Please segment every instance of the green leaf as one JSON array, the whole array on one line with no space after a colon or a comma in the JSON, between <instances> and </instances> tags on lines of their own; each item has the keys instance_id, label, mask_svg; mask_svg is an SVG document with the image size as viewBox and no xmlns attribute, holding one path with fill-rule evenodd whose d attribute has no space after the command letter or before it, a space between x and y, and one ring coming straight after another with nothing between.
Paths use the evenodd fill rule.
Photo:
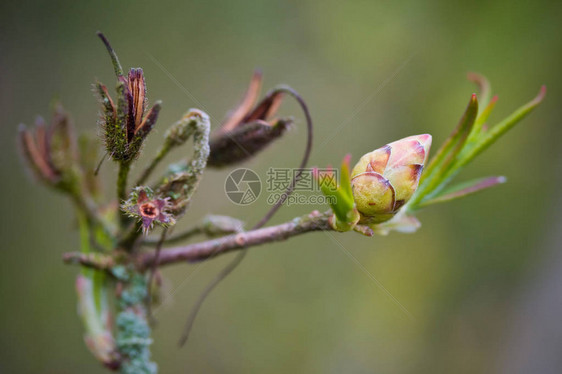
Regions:
<instances>
[{"instance_id":1,"label":"green leaf","mask_svg":"<svg viewBox=\"0 0 562 374\"><path fill-rule=\"evenodd\" d=\"M543 85L535 98L526 104L522 106L501 122L490 129L474 146L469 148L460 155L458 160L454 167L457 169L465 165L496 141L504 134L524 118L538 106L543 100L546 94L546 86Z\"/></svg>"},{"instance_id":2,"label":"green leaf","mask_svg":"<svg viewBox=\"0 0 562 374\"><path fill-rule=\"evenodd\" d=\"M351 154L347 154L342 162L340 171L341 175L340 178L340 186L342 189L344 194L353 202L353 196L350 176L350 168Z\"/></svg>"},{"instance_id":3,"label":"green leaf","mask_svg":"<svg viewBox=\"0 0 562 374\"><path fill-rule=\"evenodd\" d=\"M439 173L438 177L432 180L433 185L425 190L425 193L421 194L415 202L415 204L411 204L411 210L419 209L419 203L425 198L432 198L438 194L456 174L463 167L471 161L484 150L496 141L506 132L525 117L542 102L546 93L546 87L542 86L537 96L532 100L519 108L512 114L485 133L480 136L480 139L473 144L465 144L464 148L456 156L454 163Z\"/></svg>"},{"instance_id":4,"label":"green leaf","mask_svg":"<svg viewBox=\"0 0 562 374\"><path fill-rule=\"evenodd\" d=\"M485 76L475 72L469 72L467 75L467 79L477 85L479 89L479 94L480 100L479 100L481 108L487 107L491 97L491 84ZM482 111L479 115L484 112Z\"/></svg>"},{"instance_id":5,"label":"green leaf","mask_svg":"<svg viewBox=\"0 0 562 374\"><path fill-rule=\"evenodd\" d=\"M450 187L444 190L436 196L422 201L419 205L419 207L424 207L432 204L445 202L470 195L483 190L506 182L506 178L502 176L497 176L491 177L482 178L461 183Z\"/></svg>"},{"instance_id":6,"label":"green leaf","mask_svg":"<svg viewBox=\"0 0 562 374\"><path fill-rule=\"evenodd\" d=\"M330 205L333 211L336 216L340 221L344 222L348 220L348 214L353 208L354 203L353 198L350 199L343 190L340 185L336 188L329 183L325 182L320 185L322 191L325 196L334 198L335 203L330 202Z\"/></svg>"},{"instance_id":7,"label":"green leaf","mask_svg":"<svg viewBox=\"0 0 562 374\"><path fill-rule=\"evenodd\" d=\"M319 174L318 169L313 169L314 178L318 181L323 194L328 197L333 197L334 202L329 201L330 206L336 218L334 224L335 228L341 231L348 231L352 229L359 219L359 214L355 206L350 177L350 170L349 165L351 156L347 155L343 160L340 171L341 174L339 184L332 178L325 178L321 180Z\"/></svg>"},{"instance_id":8,"label":"green leaf","mask_svg":"<svg viewBox=\"0 0 562 374\"><path fill-rule=\"evenodd\" d=\"M414 208L423 198L437 188L443 179L442 177L447 171L453 163L458 153L462 151L465 142L475 122L478 112L478 102L475 94L473 94L464 113L455 129L437 152L423 172L418 189L408 204Z\"/></svg>"},{"instance_id":9,"label":"green leaf","mask_svg":"<svg viewBox=\"0 0 562 374\"><path fill-rule=\"evenodd\" d=\"M483 127L488 119L497 102L497 96L494 96L487 105L484 109L478 116L466 142L469 146L475 143L483 136Z\"/></svg>"}]
</instances>

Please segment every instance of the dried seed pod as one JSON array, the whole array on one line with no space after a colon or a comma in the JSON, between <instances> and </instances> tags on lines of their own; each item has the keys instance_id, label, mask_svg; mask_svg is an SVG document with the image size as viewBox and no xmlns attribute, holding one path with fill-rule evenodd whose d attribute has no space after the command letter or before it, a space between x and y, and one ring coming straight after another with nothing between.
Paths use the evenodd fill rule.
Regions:
<instances>
[{"instance_id":1,"label":"dried seed pod","mask_svg":"<svg viewBox=\"0 0 562 374\"><path fill-rule=\"evenodd\" d=\"M228 133L224 133L211 139L210 144L211 153L208 162L209 166L217 167L221 167L244 161L250 158L262 150L270 144L276 139L282 136L292 124L292 119L279 119L272 125L264 121L258 121L239 127Z\"/></svg>"},{"instance_id":2,"label":"dried seed pod","mask_svg":"<svg viewBox=\"0 0 562 374\"><path fill-rule=\"evenodd\" d=\"M103 131L103 137L108 154L116 161L125 162L131 162L138 154L146 137L155 125L161 106L161 102L157 101L147 113L147 90L143 70L139 68L131 68L127 76L123 75L121 67L115 53L104 36L100 35L106 46L114 64L118 81L116 89L117 93L117 102L115 103L109 95L106 86L98 82L96 88L102 107L102 114L100 121Z\"/></svg>"},{"instance_id":3,"label":"dried seed pod","mask_svg":"<svg viewBox=\"0 0 562 374\"><path fill-rule=\"evenodd\" d=\"M84 135L82 135L78 138L79 156L79 162L82 172L84 181L84 185L94 199L101 197L102 189L102 184L100 178L97 177L96 172L96 168L99 164L99 144L98 139Z\"/></svg>"},{"instance_id":4,"label":"dried seed pod","mask_svg":"<svg viewBox=\"0 0 562 374\"><path fill-rule=\"evenodd\" d=\"M49 186L65 190L72 188L72 184L76 181L76 172L75 168L77 159L77 150L76 141L74 137L72 124L68 116L60 105L56 105L55 111L51 124L47 125L41 116L36 119L34 131L26 129L25 125L21 124L19 130L19 142L25 161L32 171L33 176Z\"/></svg>"},{"instance_id":5,"label":"dried seed pod","mask_svg":"<svg viewBox=\"0 0 562 374\"><path fill-rule=\"evenodd\" d=\"M261 72L255 71L248 89L240 105L234 110L230 114L213 136L210 143L211 149L208 165L212 167L222 167L238 163L247 160L261 151L275 140L283 135L292 123L292 119L273 119L282 101L284 93L280 91L273 91L254 107L261 87L262 77Z\"/></svg>"}]
</instances>

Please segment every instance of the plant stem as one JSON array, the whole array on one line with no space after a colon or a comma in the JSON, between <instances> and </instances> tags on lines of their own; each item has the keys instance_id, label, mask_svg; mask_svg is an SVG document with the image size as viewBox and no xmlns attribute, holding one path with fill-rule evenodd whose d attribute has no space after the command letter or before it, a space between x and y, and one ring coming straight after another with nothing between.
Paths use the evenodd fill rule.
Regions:
<instances>
[{"instance_id":1,"label":"plant stem","mask_svg":"<svg viewBox=\"0 0 562 374\"><path fill-rule=\"evenodd\" d=\"M117 197L120 203L125 200L127 200L127 180L129 176L129 172L131 169L131 164L127 162L123 162L119 164L119 173L117 176Z\"/></svg>"},{"instance_id":2,"label":"plant stem","mask_svg":"<svg viewBox=\"0 0 562 374\"><path fill-rule=\"evenodd\" d=\"M134 245L137 240L142 233L141 227L141 223L138 221L134 222L130 228L128 228L129 231L127 232L127 228L123 230L123 235L118 241L118 245L123 248L130 251L133 250Z\"/></svg>"},{"instance_id":3,"label":"plant stem","mask_svg":"<svg viewBox=\"0 0 562 374\"><path fill-rule=\"evenodd\" d=\"M164 228L161 234L160 239L155 250L155 259L150 270L147 285L147 296L146 305L147 317L148 321L152 321L155 322L154 317L152 313L152 286L154 277L157 270L157 265L162 246L168 232L168 228Z\"/></svg>"},{"instance_id":4,"label":"plant stem","mask_svg":"<svg viewBox=\"0 0 562 374\"><path fill-rule=\"evenodd\" d=\"M134 186L138 186L144 184L153 171L160 162L168 153L172 148L169 143L165 142L160 149L149 165L144 169L141 175L136 182Z\"/></svg>"},{"instance_id":5,"label":"plant stem","mask_svg":"<svg viewBox=\"0 0 562 374\"><path fill-rule=\"evenodd\" d=\"M205 233L204 228L198 226L194 226L182 232L169 237L165 240L165 244L171 244L180 242L190 238L196 235L203 234ZM156 246L161 239L159 238L148 237L143 240L143 244Z\"/></svg>"},{"instance_id":6,"label":"plant stem","mask_svg":"<svg viewBox=\"0 0 562 374\"><path fill-rule=\"evenodd\" d=\"M92 268L100 270L108 270L115 266L116 262L114 256L97 253L68 252L63 254L63 261L67 264L79 264L85 267Z\"/></svg>"},{"instance_id":7,"label":"plant stem","mask_svg":"<svg viewBox=\"0 0 562 374\"><path fill-rule=\"evenodd\" d=\"M128 175L130 170L130 163L126 162L121 162L119 168L117 183L117 196L120 203L125 200L126 200L127 196L126 190L127 186Z\"/></svg>"},{"instance_id":8,"label":"plant stem","mask_svg":"<svg viewBox=\"0 0 562 374\"><path fill-rule=\"evenodd\" d=\"M226 235L239 233L244 231L244 223L237 219L228 216L214 215L207 215L200 223L183 231L170 236L170 237L167 236L164 244L171 244L186 240L196 235L206 235L209 239L221 237ZM143 239L143 244L150 245L156 245L160 239L159 237L148 237Z\"/></svg>"},{"instance_id":9,"label":"plant stem","mask_svg":"<svg viewBox=\"0 0 562 374\"><path fill-rule=\"evenodd\" d=\"M130 169L130 162L120 162L117 183L117 193L118 203L120 204L127 199L127 184L128 176ZM125 214L121 212L120 217L121 226L125 226L129 219Z\"/></svg>"},{"instance_id":10,"label":"plant stem","mask_svg":"<svg viewBox=\"0 0 562 374\"><path fill-rule=\"evenodd\" d=\"M77 190L70 195L77 209L85 215L88 221L99 226L108 236L113 237L114 233L112 229L108 226L106 221L100 214L96 205L93 200L82 191Z\"/></svg>"},{"instance_id":11,"label":"plant stem","mask_svg":"<svg viewBox=\"0 0 562 374\"><path fill-rule=\"evenodd\" d=\"M255 232L267 223L282 205L286 199L293 191L295 187L302 170L306 167L312 149L313 133L313 125L311 116L308 107L302 97L294 90L288 86L281 86L276 88L266 96L266 100L274 95L278 93L284 93L293 97L298 103L305 114L307 127L307 141L304 154L299 168L300 170L293 178L292 182L278 200L260 221L253 226L253 232ZM241 262L245 256L247 250L243 250L217 275L200 295L188 318L185 330L178 345L182 346L187 341L191 328L199 310L206 298L218 284L228 276ZM216 251L220 248L220 241L217 242L217 249L213 248L208 257L214 256ZM244 234L239 234L234 236L234 242L236 243ZM326 218L324 224L329 227L328 218ZM278 240L285 239L282 235ZM245 244L245 240L241 243Z\"/></svg>"},{"instance_id":12,"label":"plant stem","mask_svg":"<svg viewBox=\"0 0 562 374\"><path fill-rule=\"evenodd\" d=\"M151 268L158 256L157 266L168 265L185 261L194 262L208 259L234 250L238 250L271 242L282 241L301 234L314 231L324 231L333 230L328 221L331 212L320 213L316 210L309 214L279 225L254 230L226 236L220 238L168 249L163 251L158 255L156 251L140 253L135 260L141 271ZM77 264L106 271L120 261L116 256L94 253L86 254L78 252L68 252L63 255L63 262L70 264Z\"/></svg>"},{"instance_id":13,"label":"plant stem","mask_svg":"<svg viewBox=\"0 0 562 374\"><path fill-rule=\"evenodd\" d=\"M231 235L216 239L168 249L161 253L157 262L157 266L167 265L185 261L194 262L204 260L235 250L241 249L266 243L285 240L294 236L313 231L318 231L333 230L327 221L331 214L321 213L315 211L307 215L279 225ZM156 251L144 253L139 256L138 263L141 268L149 268L155 260L156 256Z\"/></svg>"}]
</instances>

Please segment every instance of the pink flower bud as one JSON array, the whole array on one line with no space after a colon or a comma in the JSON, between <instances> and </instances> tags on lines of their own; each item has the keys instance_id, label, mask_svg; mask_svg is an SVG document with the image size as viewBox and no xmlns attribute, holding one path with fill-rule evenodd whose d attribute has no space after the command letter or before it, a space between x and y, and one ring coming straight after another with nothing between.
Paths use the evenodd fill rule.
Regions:
<instances>
[{"instance_id":1,"label":"pink flower bud","mask_svg":"<svg viewBox=\"0 0 562 374\"><path fill-rule=\"evenodd\" d=\"M421 173L428 156L432 138L428 133L409 137L396 141L363 156L353 169L351 175L352 179L353 193L357 208L361 214L364 222L369 223L380 223L391 219L398 211L411 197L417 189Z\"/></svg>"}]
</instances>

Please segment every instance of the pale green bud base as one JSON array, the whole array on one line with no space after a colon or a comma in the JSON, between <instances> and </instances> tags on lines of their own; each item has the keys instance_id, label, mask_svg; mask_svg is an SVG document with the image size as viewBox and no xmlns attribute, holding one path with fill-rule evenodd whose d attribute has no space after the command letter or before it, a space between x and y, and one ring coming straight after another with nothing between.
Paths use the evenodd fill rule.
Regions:
<instances>
[{"instance_id":1,"label":"pale green bud base","mask_svg":"<svg viewBox=\"0 0 562 374\"><path fill-rule=\"evenodd\" d=\"M355 208L348 212L347 221L343 221L337 218L336 214L332 214L328 221L333 230L341 232L345 232L353 230L361 218L359 212Z\"/></svg>"}]
</instances>

